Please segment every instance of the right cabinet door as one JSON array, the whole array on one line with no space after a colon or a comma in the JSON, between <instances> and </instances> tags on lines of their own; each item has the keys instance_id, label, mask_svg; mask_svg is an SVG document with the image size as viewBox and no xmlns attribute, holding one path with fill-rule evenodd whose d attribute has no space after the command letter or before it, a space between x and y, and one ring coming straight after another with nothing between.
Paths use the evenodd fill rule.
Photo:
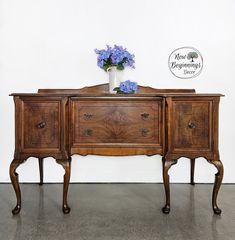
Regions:
<instances>
[{"instance_id":1,"label":"right cabinet door","mask_svg":"<svg viewBox=\"0 0 235 240\"><path fill-rule=\"evenodd\" d=\"M187 152L200 151L211 151L212 149L213 131L212 133L213 125L213 101L205 100L189 100L184 99L180 100L173 100L172 103L172 136L172 146L174 152L182 152L189 151Z\"/></svg>"}]
</instances>

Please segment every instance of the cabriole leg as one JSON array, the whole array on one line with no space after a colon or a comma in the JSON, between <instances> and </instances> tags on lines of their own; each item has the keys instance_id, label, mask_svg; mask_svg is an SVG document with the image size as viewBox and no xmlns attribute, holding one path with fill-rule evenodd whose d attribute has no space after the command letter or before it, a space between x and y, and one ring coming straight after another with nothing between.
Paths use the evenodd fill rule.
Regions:
<instances>
[{"instance_id":1,"label":"cabriole leg","mask_svg":"<svg viewBox=\"0 0 235 240\"><path fill-rule=\"evenodd\" d=\"M222 162L219 160L215 160L217 161L208 161L212 164L217 168L217 173L215 175L215 180L213 189L212 200L212 206L214 213L218 215L221 214L222 211L221 210L218 206L217 203L217 198L220 187L223 179L223 175L224 171Z\"/></svg>"},{"instance_id":2,"label":"cabriole leg","mask_svg":"<svg viewBox=\"0 0 235 240\"><path fill-rule=\"evenodd\" d=\"M12 211L13 214L15 215L19 213L21 209L21 193L19 184L18 173L16 171L17 167L24 161L22 160L17 160L15 159L11 162L9 171L11 182L12 184L16 195L17 201L17 203L15 207Z\"/></svg>"},{"instance_id":3,"label":"cabriole leg","mask_svg":"<svg viewBox=\"0 0 235 240\"><path fill-rule=\"evenodd\" d=\"M170 211L170 194L169 177L168 172L172 165L176 164L177 162L176 160L172 161L174 160L166 160L166 158L164 157L162 158L163 166L163 177L165 192L166 199L166 203L164 207L162 209L163 213L168 214Z\"/></svg>"},{"instance_id":4,"label":"cabriole leg","mask_svg":"<svg viewBox=\"0 0 235 240\"><path fill-rule=\"evenodd\" d=\"M63 204L62 209L65 214L68 214L70 211L70 207L68 206L67 199L68 190L70 178L71 166L71 159L67 159L65 160L56 160L58 164L62 165L63 169L64 167L65 172L64 176L63 191Z\"/></svg>"}]
</instances>

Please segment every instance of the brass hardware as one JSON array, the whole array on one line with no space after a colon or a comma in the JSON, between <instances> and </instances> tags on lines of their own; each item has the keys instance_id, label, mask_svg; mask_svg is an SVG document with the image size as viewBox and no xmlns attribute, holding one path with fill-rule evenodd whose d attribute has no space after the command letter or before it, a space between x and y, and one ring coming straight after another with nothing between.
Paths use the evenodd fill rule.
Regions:
<instances>
[{"instance_id":1,"label":"brass hardware","mask_svg":"<svg viewBox=\"0 0 235 240\"><path fill-rule=\"evenodd\" d=\"M142 113L141 116L143 120L146 120L149 116L149 114L147 113Z\"/></svg>"},{"instance_id":2,"label":"brass hardware","mask_svg":"<svg viewBox=\"0 0 235 240\"><path fill-rule=\"evenodd\" d=\"M192 122L191 121L188 123L188 127L191 129L195 129L196 127L196 125Z\"/></svg>"},{"instance_id":3,"label":"brass hardware","mask_svg":"<svg viewBox=\"0 0 235 240\"><path fill-rule=\"evenodd\" d=\"M37 124L37 128L42 129L46 126L46 123L42 121L43 122L41 122Z\"/></svg>"},{"instance_id":4,"label":"brass hardware","mask_svg":"<svg viewBox=\"0 0 235 240\"><path fill-rule=\"evenodd\" d=\"M91 129L85 129L84 133L86 137L87 136L91 136L93 134L93 130Z\"/></svg>"},{"instance_id":5,"label":"brass hardware","mask_svg":"<svg viewBox=\"0 0 235 240\"><path fill-rule=\"evenodd\" d=\"M148 135L149 131L148 129L142 129L142 136L146 137Z\"/></svg>"},{"instance_id":6,"label":"brass hardware","mask_svg":"<svg viewBox=\"0 0 235 240\"><path fill-rule=\"evenodd\" d=\"M90 113L85 113L84 116L85 119L87 120L91 119L93 115Z\"/></svg>"}]
</instances>

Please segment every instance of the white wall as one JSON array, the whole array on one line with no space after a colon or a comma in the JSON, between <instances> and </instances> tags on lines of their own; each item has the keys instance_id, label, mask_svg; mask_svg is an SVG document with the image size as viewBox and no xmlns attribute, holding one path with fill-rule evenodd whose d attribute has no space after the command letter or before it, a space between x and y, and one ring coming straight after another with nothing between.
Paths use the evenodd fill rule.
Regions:
<instances>
[{"instance_id":1,"label":"white wall","mask_svg":"<svg viewBox=\"0 0 235 240\"><path fill-rule=\"evenodd\" d=\"M20 0L0 0L0 182L9 182L8 169L14 153L14 107L12 99L8 94L14 92L36 92L38 88L78 88L107 82L107 74L96 66L96 57L93 48L102 48L107 44L120 44L126 47L136 55L136 70L126 70L126 78L138 81L139 85L148 85L158 88L194 88L199 92L223 93L227 96L222 99L220 107L220 153L225 169L224 182L235 182L234 170L235 166L234 152L235 146L235 115L234 111L235 97L234 81L235 59L235 0L196 0L166 0L162 1L152 0L139 1L125 0L114 1L106 0ZM127 157L73 156L71 182L162 182L161 165L161 156L148 157L144 156ZM168 56L175 49L184 46L191 46L196 48L201 52L204 59L204 67L202 72L197 78L185 80L174 77L168 68ZM20 181L27 182L39 181L38 164L36 159L30 158L27 162L19 167ZM215 168L203 159L199 159L196 163L196 174L195 178L197 182L212 182L214 178ZM172 182L189 182L189 160L183 158L170 172ZM49 158L45 160L45 181L50 182L62 181L63 170L53 159Z\"/></svg>"}]
</instances>

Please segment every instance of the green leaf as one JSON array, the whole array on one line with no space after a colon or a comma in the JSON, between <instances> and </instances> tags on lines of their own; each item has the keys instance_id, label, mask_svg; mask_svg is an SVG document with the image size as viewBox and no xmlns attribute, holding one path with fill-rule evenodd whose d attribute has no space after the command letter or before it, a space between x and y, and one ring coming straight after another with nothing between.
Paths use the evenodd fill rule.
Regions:
<instances>
[{"instance_id":1,"label":"green leaf","mask_svg":"<svg viewBox=\"0 0 235 240\"><path fill-rule=\"evenodd\" d=\"M119 64L118 66L117 64L117 69L120 70L124 70L124 66Z\"/></svg>"},{"instance_id":2,"label":"green leaf","mask_svg":"<svg viewBox=\"0 0 235 240\"><path fill-rule=\"evenodd\" d=\"M112 90L115 91L118 93L116 94L122 94L123 93L120 89L120 87L116 87Z\"/></svg>"},{"instance_id":3,"label":"green leaf","mask_svg":"<svg viewBox=\"0 0 235 240\"><path fill-rule=\"evenodd\" d=\"M117 94L123 94L123 92L119 89L115 90L117 91Z\"/></svg>"},{"instance_id":4,"label":"green leaf","mask_svg":"<svg viewBox=\"0 0 235 240\"><path fill-rule=\"evenodd\" d=\"M103 66L104 71L107 72L107 70L110 66L107 64Z\"/></svg>"}]
</instances>

